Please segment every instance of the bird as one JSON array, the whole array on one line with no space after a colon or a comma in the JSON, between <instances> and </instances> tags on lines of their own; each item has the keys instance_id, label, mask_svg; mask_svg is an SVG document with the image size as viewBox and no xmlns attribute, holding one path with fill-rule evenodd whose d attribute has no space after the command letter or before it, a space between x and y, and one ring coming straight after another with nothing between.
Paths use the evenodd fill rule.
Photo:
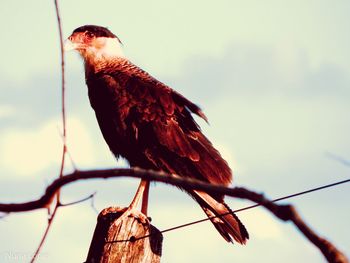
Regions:
<instances>
[{"instance_id":1,"label":"bird","mask_svg":"<svg viewBox=\"0 0 350 263\"><path fill-rule=\"evenodd\" d=\"M111 151L116 158L122 157L126 159L131 167L136 167L158 171L186 178L191 178L212 184L226 186L230 185L232 181L232 172L228 164L201 130L193 115L196 115L208 122L207 117L198 106L179 93L134 64L124 55L122 41L106 27L94 25L85 25L75 29L65 42L65 51L74 50L78 52L84 61L85 77L90 104L94 111L102 134ZM200 206L223 238L228 242L246 244L249 235L244 225L224 201L224 196L219 194L210 194L203 191L187 189L182 189L190 195ZM149 188L150 181L142 180L128 209L134 209L142 198L141 212L147 216Z\"/></svg>"}]
</instances>

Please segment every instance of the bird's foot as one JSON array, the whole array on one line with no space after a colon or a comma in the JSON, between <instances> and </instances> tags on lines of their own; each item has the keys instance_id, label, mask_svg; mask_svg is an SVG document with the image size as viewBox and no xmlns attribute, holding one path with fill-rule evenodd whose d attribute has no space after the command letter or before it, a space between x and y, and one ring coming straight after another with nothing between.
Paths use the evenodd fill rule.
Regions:
<instances>
[{"instance_id":1,"label":"bird's foot","mask_svg":"<svg viewBox=\"0 0 350 263\"><path fill-rule=\"evenodd\" d=\"M150 223L150 221L148 217L140 211L139 211L135 209L131 209L130 212L129 217L133 217L135 218L141 223L145 225L151 224Z\"/></svg>"},{"instance_id":2,"label":"bird's foot","mask_svg":"<svg viewBox=\"0 0 350 263\"><path fill-rule=\"evenodd\" d=\"M132 207L124 207L126 208L121 208L119 211L123 213L117 220L116 223L119 223L124 219L128 217L132 217L134 218L144 225L149 225L150 223L150 218L149 218L144 214L140 211Z\"/></svg>"}]
</instances>

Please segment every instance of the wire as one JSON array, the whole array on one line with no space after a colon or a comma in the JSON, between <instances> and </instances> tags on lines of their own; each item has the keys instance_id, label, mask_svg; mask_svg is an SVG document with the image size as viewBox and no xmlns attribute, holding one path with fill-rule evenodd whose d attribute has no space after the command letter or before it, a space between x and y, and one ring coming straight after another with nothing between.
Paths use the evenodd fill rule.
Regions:
<instances>
[{"instance_id":1,"label":"wire","mask_svg":"<svg viewBox=\"0 0 350 263\"><path fill-rule=\"evenodd\" d=\"M330 184L304 191L293 194L275 199L271 200L272 203L302 195L313 192L332 187L338 185L350 182L350 179L346 179L348 180L345 180ZM192 225L204 222L209 220L213 218L220 217L230 214L231 212L228 212L223 214L206 218L181 225L162 230L161 233L163 233L182 228ZM247 210L257 207L261 206L263 204L257 204L253 205L238 209L233 211L235 213L236 213Z\"/></svg>"},{"instance_id":2,"label":"wire","mask_svg":"<svg viewBox=\"0 0 350 263\"><path fill-rule=\"evenodd\" d=\"M106 242L108 243L125 242L131 241L129 242L134 242L151 236L155 234L164 233L187 227L193 225L208 221L214 218L221 217L233 213L231 212L236 213L251 209L257 207L261 206L263 204L257 204L245 207L233 211L218 215L209 217L202 219L183 224L162 230L156 233L153 233L139 237L137 237L137 238L133 236L129 239L124 240L108 241ZM321 190L350 182L350 178L345 180L336 182L311 189L278 198L271 200L272 203L292 198L298 196Z\"/></svg>"}]
</instances>

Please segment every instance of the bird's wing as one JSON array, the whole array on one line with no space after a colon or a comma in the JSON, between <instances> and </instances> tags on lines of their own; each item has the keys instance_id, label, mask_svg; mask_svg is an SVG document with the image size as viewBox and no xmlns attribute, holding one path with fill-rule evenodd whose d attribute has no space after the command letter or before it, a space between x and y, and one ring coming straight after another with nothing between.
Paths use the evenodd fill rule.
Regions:
<instances>
[{"instance_id":1,"label":"bird's wing","mask_svg":"<svg viewBox=\"0 0 350 263\"><path fill-rule=\"evenodd\" d=\"M100 79L106 83L115 82L114 84L108 86L120 87L115 96L115 111L118 111L119 121L119 125L125 129L128 134L132 131L139 150L141 150L146 158L153 163L156 168L184 176L190 176L207 182L226 185L230 183L232 178L231 171L228 165L211 143L202 133L198 125L192 117L192 112L207 121L205 116L199 107L187 99L183 96L157 80L144 71L128 62L116 70L109 72L100 75ZM130 160L132 165L138 164Z\"/></svg>"}]
</instances>

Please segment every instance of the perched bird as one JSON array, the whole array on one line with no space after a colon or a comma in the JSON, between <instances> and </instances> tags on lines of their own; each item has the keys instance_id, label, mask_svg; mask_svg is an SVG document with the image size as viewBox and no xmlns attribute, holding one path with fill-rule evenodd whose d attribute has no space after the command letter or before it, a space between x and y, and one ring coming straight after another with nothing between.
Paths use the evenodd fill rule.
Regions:
<instances>
[{"instance_id":1,"label":"perched bird","mask_svg":"<svg viewBox=\"0 0 350 263\"><path fill-rule=\"evenodd\" d=\"M117 36L104 27L92 25L85 25L74 30L66 41L66 50L71 49L77 50L83 58L85 66L85 77L91 105L95 112L99 126L104 138L113 154L117 157L121 156L128 160L130 166L156 170L185 177L195 178L204 182L228 186L232 180L232 173L227 163L204 135L193 118L193 113L207 121L205 116L199 107L128 60L123 53L121 42ZM214 217L211 221L226 241L230 242L234 240L244 245L249 237L247 230L237 217L224 202L222 195L213 195L201 191L185 189L200 205L208 217ZM142 180L134 199L129 208L133 209L142 196L142 212L147 215L147 207L149 187L149 182ZM227 214L221 217L215 217L222 214Z\"/></svg>"}]
</instances>

